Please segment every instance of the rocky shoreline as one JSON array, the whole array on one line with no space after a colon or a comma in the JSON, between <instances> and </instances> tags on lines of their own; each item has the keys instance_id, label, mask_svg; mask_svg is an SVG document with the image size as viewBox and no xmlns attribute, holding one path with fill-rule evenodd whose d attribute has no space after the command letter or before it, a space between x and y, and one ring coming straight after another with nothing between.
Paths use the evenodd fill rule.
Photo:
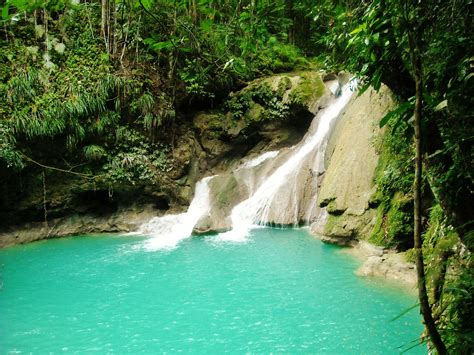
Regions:
<instances>
[{"instance_id":1,"label":"rocky shoreline","mask_svg":"<svg viewBox=\"0 0 474 355\"><path fill-rule=\"evenodd\" d=\"M28 243L41 240L81 235L115 233L127 233L136 231L139 226L145 222L156 216L156 211L150 206L145 206L139 209L135 209L123 210L107 216L81 215L74 215L50 220L48 223L42 222L31 222L15 227L11 227L4 231L0 232L0 249L15 245Z\"/></svg>"},{"instance_id":2,"label":"rocky shoreline","mask_svg":"<svg viewBox=\"0 0 474 355\"><path fill-rule=\"evenodd\" d=\"M340 251L342 253L356 257L364 263L355 271L356 275L363 277L376 277L395 282L400 285L404 286L411 290L415 290L417 281L415 264L407 261L404 252L399 252L372 244L366 241L354 241L349 248L345 248Z\"/></svg>"},{"instance_id":3,"label":"rocky shoreline","mask_svg":"<svg viewBox=\"0 0 474 355\"><path fill-rule=\"evenodd\" d=\"M34 222L25 224L17 228L12 228L0 234L0 248L43 240L81 235L115 233L127 233L136 231L141 224L156 216L156 211L150 206L146 206L138 210L125 210L106 217L99 217L90 215L74 216L49 221L47 226L44 222ZM416 290L416 272L415 265L407 261L403 252L399 252L374 245L366 241L348 240L344 244L334 243L333 239L316 235L316 237L325 243L342 245L340 252L357 258L364 263L354 272L360 277L380 277L394 282L411 290Z\"/></svg>"}]
</instances>

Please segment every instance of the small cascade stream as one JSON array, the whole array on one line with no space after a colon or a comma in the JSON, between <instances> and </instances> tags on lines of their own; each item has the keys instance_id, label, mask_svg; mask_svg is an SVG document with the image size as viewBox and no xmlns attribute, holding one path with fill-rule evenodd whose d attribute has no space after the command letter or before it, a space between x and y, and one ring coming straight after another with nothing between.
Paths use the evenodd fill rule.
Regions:
<instances>
[{"instance_id":1,"label":"small cascade stream","mask_svg":"<svg viewBox=\"0 0 474 355\"><path fill-rule=\"evenodd\" d=\"M242 200L236 203L226 217L230 220L230 230L213 237L218 241L245 241L251 229L261 224L297 225L301 222L309 222L323 218L323 211L317 208L318 179L324 172L324 157L328 139L334 123L350 100L354 90L351 82L340 88L335 82L328 85L330 91L340 94L325 108L319 111L301 142L287 149L267 152L242 164L230 173L246 188L247 196ZM186 213L153 218L139 229L138 233L153 236L145 243L145 248L151 250L175 248L180 241L190 236L200 219L213 214L210 187L212 176L204 178L197 183L193 199Z\"/></svg>"},{"instance_id":2,"label":"small cascade stream","mask_svg":"<svg viewBox=\"0 0 474 355\"><path fill-rule=\"evenodd\" d=\"M194 226L202 215L208 212L210 204L209 201L209 187L208 183L214 176L202 178L196 185L195 195L186 213L171 215L167 215L160 217L155 217L145 224L139 229L138 233L153 236L146 241L145 248L150 250L167 249L171 249L176 247L180 241L190 236Z\"/></svg>"}]
</instances>

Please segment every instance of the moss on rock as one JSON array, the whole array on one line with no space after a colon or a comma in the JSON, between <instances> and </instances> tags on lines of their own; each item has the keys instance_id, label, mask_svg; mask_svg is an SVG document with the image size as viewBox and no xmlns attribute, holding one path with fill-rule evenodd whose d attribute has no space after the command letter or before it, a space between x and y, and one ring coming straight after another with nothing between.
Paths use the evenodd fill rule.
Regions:
<instances>
[{"instance_id":1,"label":"moss on rock","mask_svg":"<svg viewBox=\"0 0 474 355\"><path fill-rule=\"evenodd\" d=\"M246 118L248 121L257 122L261 121L264 117L265 108L261 105L252 101L248 110L246 114Z\"/></svg>"},{"instance_id":2,"label":"moss on rock","mask_svg":"<svg viewBox=\"0 0 474 355\"><path fill-rule=\"evenodd\" d=\"M310 107L317 99L323 95L325 88L324 84L321 77L318 73L312 72L305 72L300 75L300 80L296 86L292 89L289 95L289 102L294 105L299 105L305 107Z\"/></svg>"},{"instance_id":3,"label":"moss on rock","mask_svg":"<svg viewBox=\"0 0 474 355\"><path fill-rule=\"evenodd\" d=\"M413 218L412 214L413 206L413 201L411 195L398 192L388 201L382 202L377 209L377 217L374 229L370 236L369 241L377 245L406 249L412 246L413 224Z\"/></svg>"}]
</instances>

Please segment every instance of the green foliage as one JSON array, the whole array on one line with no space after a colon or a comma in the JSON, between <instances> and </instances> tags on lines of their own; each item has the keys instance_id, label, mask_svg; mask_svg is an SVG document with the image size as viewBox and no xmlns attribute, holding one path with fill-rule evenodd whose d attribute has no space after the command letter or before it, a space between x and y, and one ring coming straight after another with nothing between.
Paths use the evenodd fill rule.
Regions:
<instances>
[{"instance_id":1,"label":"green foliage","mask_svg":"<svg viewBox=\"0 0 474 355\"><path fill-rule=\"evenodd\" d=\"M428 227L424 235L423 250L426 262L426 272L428 285L432 291L432 302L440 320L440 329L444 340L450 352L455 353L470 353L474 347L473 339L474 329L471 320L473 316L474 297L473 266L472 256L460 242L459 238L453 227L449 225L443 210L439 205L435 205L430 212ZM435 290L440 290L440 295L435 296Z\"/></svg>"},{"instance_id":2,"label":"green foliage","mask_svg":"<svg viewBox=\"0 0 474 355\"><path fill-rule=\"evenodd\" d=\"M445 342L450 352L455 353L464 354L471 353L474 348L474 327L472 321L474 314L474 263L470 254L460 255L456 262L455 266L456 274L446 286L446 303L448 307L445 313L444 324L446 324L444 335Z\"/></svg>"},{"instance_id":3,"label":"green foliage","mask_svg":"<svg viewBox=\"0 0 474 355\"><path fill-rule=\"evenodd\" d=\"M287 43L287 32L291 23L286 16L288 4L284 1L261 1L257 3L246 1L238 3L219 3L204 1L193 3L185 1L173 2L162 0L156 2L153 8L154 20L167 25L166 29L161 26L159 31L153 31L144 41L168 70L168 75L175 75L185 85L186 93L192 97L202 100L217 97L229 91L236 82L252 79L263 74L293 70L296 67L309 65L300 50L291 43Z\"/></svg>"},{"instance_id":4,"label":"green foliage","mask_svg":"<svg viewBox=\"0 0 474 355\"><path fill-rule=\"evenodd\" d=\"M412 186L414 178L414 169L411 159L413 155L411 141L411 128L404 122L399 122L397 115L392 115L387 122L388 130L383 136L378 148L381 154L375 175L375 182L378 188L371 200L378 205L376 223L373 231L369 239L375 244L406 249L412 246L413 224L413 215Z\"/></svg>"},{"instance_id":5,"label":"green foliage","mask_svg":"<svg viewBox=\"0 0 474 355\"><path fill-rule=\"evenodd\" d=\"M278 93L273 90L267 82L263 81L264 82L259 82L249 88L234 95L226 102L226 107L232 114L233 119L237 121L243 118L249 121L261 121L282 120L287 118L289 114L289 106L282 102L282 95L279 96Z\"/></svg>"},{"instance_id":6,"label":"green foliage","mask_svg":"<svg viewBox=\"0 0 474 355\"><path fill-rule=\"evenodd\" d=\"M371 239L377 243L406 248L411 229L411 187L413 178L410 116L413 105L413 85L407 30L419 31L424 83L424 128L429 135L426 140L427 179L436 199L444 208L433 208L424 247L434 267L437 257L453 248L453 227L472 226L472 197L473 185L472 167L474 59L468 49L473 48L470 18L472 1L461 0L411 2L394 0L348 1L335 0L261 1L113 0L98 2L81 2L69 0L4 0L1 5L0 47L0 162L3 174L13 174L29 165L26 156L57 165L69 160L85 171L99 174L109 181L131 184L154 183L171 168L169 141L174 139L176 126L183 123L179 111L190 102L207 108L225 100L228 93L244 86L245 82L267 74L319 67L306 56L318 56L328 68L348 70L360 76L366 89L371 85L377 89L385 82L400 99L400 106L385 116L379 124L387 129L381 148L382 156L376 174L377 192L372 201L378 205L377 225ZM263 82L228 98L224 105L231 114L233 125L245 121L248 133L260 122L288 119L291 105L306 105L322 93L323 82L306 76L284 104L281 98L293 83L284 75L275 90ZM443 336L454 353L472 352L472 276L472 261L469 253L456 253L443 300L450 304L442 318L446 328ZM460 236L471 250L474 243L470 232ZM109 16L102 19L101 4L107 4ZM219 114L215 120L225 120Z\"/></svg>"},{"instance_id":7,"label":"green foliage","mask_svg":"<svg viewBox=\"0 0 474 355\"><path fill-rule=\"evenodd\" d=\"M99 160L103 157L107 155L107 154L104 148L100 146L94 145L88 145L83 148L83 151L86 159L91 161L95 160Z\"/></svg>"},{"instance_id":8,"label":"green foliage","mask_svg":"<svg viewBox=\"0 0 474 355\"><path fill-rule=\"evenodd\" d=\"M414 96L410 100L400 105L386 114L380 121L379 124L380 128L384 127L388 123L392 120L392 128L394 132L403 122L407 122L409 117L411 117L413 113L414 103Z\"/></svg>"},{"instance_id":9,"label":"green foliage","mask_svg":"<svg viewBox=\"0 0 474 355\"><path fill-rule=\"evenodd\" d=\"M315 73L309 73L307 72L300 75L300 81L292 91L291 91L289 99L291 105L296 105L305 106L309 105L322 95L324 93L325 87L319 75Z\"/></svg>"},{"instance_id":10,"label":"green foliage","mask_svg":"<svg viewBox=\"0 0 474 355\"><path fill-rule=\"evenodd\" d=\"M265 48L257 53L257 64L259 65L258 70L264 73L267 72L279 73L301 68L305 68L309 66L309 62L304 58L298 48L292 45L282 43L277 40L276 37L270 37Z\"/></svg>"},{"instance_id":11,"label":"green foliage","mask_svg":"<svg viewBox=\"0 0 474 355\"><path fill-rule=\"evenodd\" d=\"M14 135L10 128L0 121L0 162L8 168L10 168L18 170L22 169L25 165L24 159L19 152L16 147L16 140Z\"/></svg>"},{"instance_id":12,"label":"green foliage","mask_svg":"<svg viewBox=\"0 0 474 355\"><path fill-rule=\"evenodd\" d=\"M179 72L180 78L186 87L186 92L190 95L201 98L207 98L211 99L215 97L214 93L208 90L211 83L211 79L208 74L209 68L203 67L200 60L196 59L190 60L186 58L184 68Z\"/></svg>"},{"instance_id":13,"label":"green foliage","mask_svg":"<svg viewBox=\"0 0 474 355\"><path fill-rule=\"evenodd\" d=\"M115 154L120 154L113 166L126 171L142 170L126 176L140 180L156 176L143 169L143 159L149 159L151 165L165 170L166 161L160 148L155 151L148 147L147 156L142 159L142 151L130 152L121 146L115 147L115 131L133 115L137 118L135 122L151 133L171 116L170 105L166 103L166 94L152 95L150 90L151 80L137 76L141 73L122 75L116 71L111 55L104 53L103 41L99 35L100 28L92 25L99 17L98 8L89 4L79 4L75 6L57 6L50 2L43 2L33 9L21 9L26 11L7 27L6 41L2 40L6 50L0 52L0 98L5 104L0 107L2 143L0 160L8 167L20 169L26 166L23 154L33 157L43 155L41 151L29 151L29 145L54 145L59 153L67 149L71 155L70 159L76 160L80 157L91 165L78 163L89 174L91 169L100 169L103 164L110 166ZM38 8L54 12L54 18L44 11L32 14ZM151 144L146 137L140 136L144 144ZM115 182L115 174L105 175ZM21 7L10 7L11 14ZM37 24L32 32L33 16ZM124 154L135 154L136 158Z\"/></svg>"},{"instance_id":14,"label":"green foliage","mask_svg":"<svg viewBox=\"0 0 474 355\"><path fill-rule=\"evenodd\" d=\"M136 131L128 129L125 127L121 127L117 130L116 139L116 143L108 155L108 161L103 168L106 174L107 179L113 182L137 184L142 183L155 184L160 173L169 171L171 168L167 157L170 151L170 147L162 144L155 144L144 141L143 136Z\"/></svg>"},{"instance_id":15,"label":"green foliage","mask_svg":"<svg viewBox=\"0 0 474 355\"><path fill-rule=\"evenodd\" d=\"M393 130L393 124L398 124L397 117L392 117L388 124L392 130L385 133L379 148L381 155L376 171L376 182L379 195L388 200L397 192L405 194L410 194L414 177L414 168L411 161L413 154L413 149L411 143L411 127L404 124L396 131Z\"/></svg>"},{"instance_id":16,"label":"green foliage","mask_svg":"<svg viewBox=\"0 0 474 355\"><path fill-rule=\"evenodd\" d=\"M404 195L397 193L390 200L384 199L382 203L378 206L376 222L372 233L368 239L375 244L383 246L401 249L406 249L412 245L413 225L413 218L412 214L413 208L413 204L411 196Z\"/></svg>"}]
</instances>

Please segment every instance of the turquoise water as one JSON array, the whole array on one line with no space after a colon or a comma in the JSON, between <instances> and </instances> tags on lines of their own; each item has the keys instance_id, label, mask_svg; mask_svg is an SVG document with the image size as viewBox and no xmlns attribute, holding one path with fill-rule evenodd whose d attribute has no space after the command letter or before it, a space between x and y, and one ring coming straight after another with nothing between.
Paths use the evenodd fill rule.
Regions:
<instances>
[{"instance_id":1,"label":"turquoise water","mask_svg":"<svg viewBox=\"0 0 474 355\"><path fill-rule=\"evenodd\" d=\"M0 293L0 352L33 352L37 353L70 351L79 352L134 352L253 353L334 353L377 354L398 353L418 339L422 329L417 309L396 320L392 319L415 304L415 296L394 287L353 275L359 262L340 252L337 247L323 244L302 230L261 228L254 230L248 243L232 244L214 243L212 237L186 239L175 250L148 252L141 247L145 238L133 236L76 237L40 242L0 250L0 271L2 287ZM425 347L419 345L407 353L426 353Z\"/></svg>"}]
</instances>

